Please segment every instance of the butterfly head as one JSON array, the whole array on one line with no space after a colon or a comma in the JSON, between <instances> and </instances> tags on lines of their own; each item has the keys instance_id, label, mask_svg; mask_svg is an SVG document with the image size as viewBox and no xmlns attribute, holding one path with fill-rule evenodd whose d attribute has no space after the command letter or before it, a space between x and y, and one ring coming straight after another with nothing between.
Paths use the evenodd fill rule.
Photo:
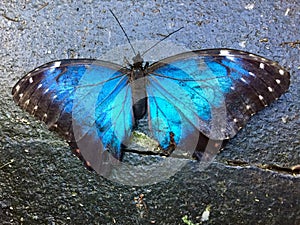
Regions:
<instances>
[{"instance_id":1,"label":"butterfly head","mask_svg":"<svg viewBox=\"0 0 300 225\"><path fill-rule=\"evenodd\" d=\"M139 53L134 57L133 57L132 61L133 59L133 68L142 68L143 66L144 61L140 53Z\"/></svg>"}]
</instances>

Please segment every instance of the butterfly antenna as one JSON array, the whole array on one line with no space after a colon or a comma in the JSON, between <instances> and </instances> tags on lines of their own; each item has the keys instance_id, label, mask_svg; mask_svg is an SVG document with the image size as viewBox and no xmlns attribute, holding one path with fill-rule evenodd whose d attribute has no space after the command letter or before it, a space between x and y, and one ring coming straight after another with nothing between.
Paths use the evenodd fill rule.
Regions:
<instances>
[{"instance_id":1,"label":"butterfly antenna","mask_svg":"<svg viewBox=\"0 0 300 225\"><path fill-rule=\"evenodd\" d=\"M132 45L128 36L120 22L116 16L110 8L109 10L113 16L116 20L122 30L125 35L125 36L127 39L129 43L134 54L135 55L137 55L135 50Z\"/></svg>"},{"instance_id":2,"label":"butterfly antenna","mask_svg":"<svg viewBox=\"0 0 300 225\"><path fill-rule=\"evenodd\" d=\"M146 53L154 48L160 43L166 39L170 36L184 28L185 27L182 27L170 33L162 39L156 43L144 52L140 55L143 56L146 54Z\"/></svg>"}]
</instances>

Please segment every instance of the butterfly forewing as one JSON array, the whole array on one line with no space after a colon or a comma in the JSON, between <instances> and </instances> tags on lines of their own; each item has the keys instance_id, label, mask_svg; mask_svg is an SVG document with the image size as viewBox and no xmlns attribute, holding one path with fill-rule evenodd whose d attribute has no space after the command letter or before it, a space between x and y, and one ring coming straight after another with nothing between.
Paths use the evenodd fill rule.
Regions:
<instances>
[{"instance_id":1,"label":"butterfly forewing","mask_svg":"<svg viewBox=\"0 0 300 225\"><path fill-rule=\"evenodd\" d=\"M103 61L84 59L76 59L72 60L65 60L48 63L34 70L22 78L14 87L12 93L16 102L24 109L46 123L51 130L55 130L66 138L71 143L72 147L78 147L82 146L92 152L92 148L87 147L87 143L91 146L95 147L97 152L109 148L116 157L120 157L120 149L122 141L129 137L133 124L133 120L131 96L131 90L128 84L128 76L124 75L129 71L115 64ZM97 158L98 153L95 154L80 152L86 155L85 160L93 161L93 158Z\"/></svg>"},{"instance_id":2,"label":"butterfly forewing","mask_svg":"<svg viewBox=\"0 0 300 225\"><path fill-rule=\"evenodd\" d=\"M165 143L169 135L166 131L178 131L178 126L185 127L174 135L182 141L189 136L193 130L186 127L195 127L207 137L216 140L223 140L233 137L246 123L251 116L275 100L288 89L290 76L288 72L276 63L270 60L245 52L228 49L213 49L209 50L202 50L184 53L167 58L154 64L148 68L149 76L149 83L147 87L147 93L153 98L149 103L149 122L153 133L165 132L163 136L158 136L160 143ZM180 125L177 123L159 123L157 119L157 115L168 115L166 107L159 107L155 98L161 99L174 107L171 121L185 121ZM164 116L164 120L170 120L170 116Z\"/></svg>"}]
</instances>

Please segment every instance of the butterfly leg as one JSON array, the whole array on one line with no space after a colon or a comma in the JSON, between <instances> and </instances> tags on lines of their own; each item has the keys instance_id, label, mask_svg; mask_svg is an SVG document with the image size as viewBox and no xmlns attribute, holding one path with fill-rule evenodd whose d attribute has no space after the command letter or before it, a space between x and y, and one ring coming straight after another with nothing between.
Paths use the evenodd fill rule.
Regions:
<instances>
[{"instance_id":1,"label":"butterfly leg","mask_svg":"<svg viewBox=\"0 0 300 225\"><path fill-rule=\"evenodd\" d=\"M172 131L170 132L169 133L169 144L167 148L162 148L162 146L159 146L159 150L160 148L162 152L161 155L164 156L170 156L174 150L175 150L177 145L176 144L174 137L175 137L175 135Z\"/></svg>"}]
</instances>

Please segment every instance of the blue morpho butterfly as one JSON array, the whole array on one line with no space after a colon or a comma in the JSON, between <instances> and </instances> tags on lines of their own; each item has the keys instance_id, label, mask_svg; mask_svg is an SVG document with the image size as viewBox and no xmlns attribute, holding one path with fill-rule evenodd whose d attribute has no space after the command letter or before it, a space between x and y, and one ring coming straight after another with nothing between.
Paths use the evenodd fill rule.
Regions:
<instances>
[{"instance_id":1,"label":"blue morpho butterfly","mask_svg":"<svg viewBox=\"0 0 300 225\"><path fill-rule=\"evenodd\" d=\"M14 101L22 108L46 123L48 127L62 135L68 142L78 156L90 167L101 173L101 166L112 154L117 159L121 159L123 150L133 131L137 126L140 119L147 118L149 130L148 134L158 142L158 146L162 155L168 155L178 148L188 152L192 151L195 157L200 159L210 142L210 152L217 152L222 146L223 141L233 137L246 123L251 116L271 103L287 91L290 81L290 74L275 62L254 54L242 51L230 49L209 49L186 52L166 58L150 65L143 62L142 54L138 53L133 59L133 63L126 67L105 61L89 59L66 59L48 63L37 68L26 75L15 85L12 91ZM111 154L107 155L107 149Z\"/></svg>"}]
</instances>

